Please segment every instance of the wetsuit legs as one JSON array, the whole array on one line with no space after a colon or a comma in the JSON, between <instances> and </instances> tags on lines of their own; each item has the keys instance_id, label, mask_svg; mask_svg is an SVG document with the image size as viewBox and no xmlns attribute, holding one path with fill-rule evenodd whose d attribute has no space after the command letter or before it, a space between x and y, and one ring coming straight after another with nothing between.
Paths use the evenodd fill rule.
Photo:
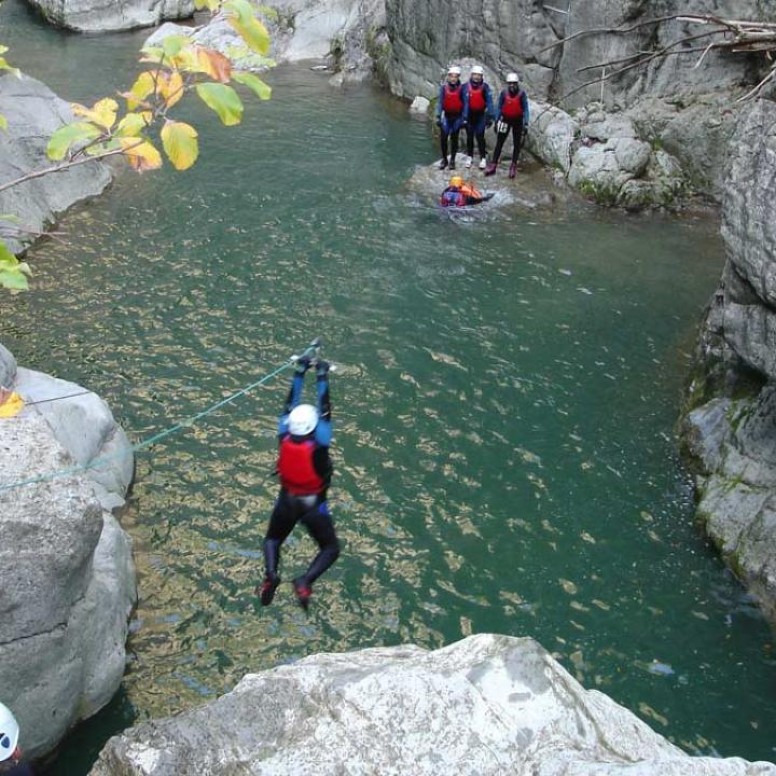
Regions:
<instances>
[{"instance_id":1,"label":"wetsuit legs","mask_svg":"<svg viewBox=\"0 0 776 776\"><path fill-rule=\"evenodd\" d=\"M516 164L521 150L523 137L522 127L516 126L513 129L513 142L512 165Z\"/></svg>"},{"instance_id":2,"label":"wetsuit legs","mask_svg":"<svg viewBox=\"0 0 776 776\"><path fill-rule=\"evenodd\" d=\"M479 153L481 159L485 159L487 152L485 136L485 131L476 135ZM469 152L469 156L473 156L470 150Z\"/></svg>"},{"instance_id":3,"label":"wetsuit legs","mask_svg":"<svg viewBox=\"0 0 776 776\"><path fill-rule=\"evenodd\" d=\"M319 551L311 563L306 573L300 578L309 586L329 568L338 559L340 552L340 548L333 523L325 501L303 516L301 521L307 529L310 535L318 545Z\"/></svg>"},{"instance_id":4,"label":"wetsuit legs","mask_svg":"<svg viewBox=\"0 0 776 776\"><path fill-rule=\"evenodd\" d=\"M446 160L448 155L448 134L443 131L442 129L440 141L442 158Z\"/></svg>"},{"instance_id":5,"label":"wetsuit legs","mask_svg":"<svg viewBox=\"0 0 776 776\"><path fill-rule=\"evenodd\" d=\"M455 163L456 156L458 151L459 139L459 132L457 131L451 134L451 166Z\"/></svg>"},{"instance_id":6,"label":"wetsuit legs","mask_svg":"<svg viewBox=\"0 0 776 776\"><path fill-rule=\"evenodd\" d=\"M473 157L474 147L474 139L475 133L473 129L469 126L466 131L466 153L469 157ZM479 142L479 136L478 138L478 144Z\"/></svg>"},{"instance_id":7,"label":"wetsuit legs","mask_svg":"<svg viewBox=\"0 0 776 776\"><path fill-rule=\"evenodd\" d=\"M508 129L507 132L501 133L500 131L497 135L496 145L492 159L493 163L497 164L500 158L504 143L509 133Z\"/></svg>"},{"instance_id":8,"label":"wetsuit legs","mask_svg":"<svg viewBox=\"0 0 776 776\"><path fill-rule=\"evenodd\" d=\"M280 496L275 503L263 545L265 570L268 575L273 575L277 573L280 559L280 547L293 529L296 519L291 508L284 497Z\"/></svg>"}]
</instances>

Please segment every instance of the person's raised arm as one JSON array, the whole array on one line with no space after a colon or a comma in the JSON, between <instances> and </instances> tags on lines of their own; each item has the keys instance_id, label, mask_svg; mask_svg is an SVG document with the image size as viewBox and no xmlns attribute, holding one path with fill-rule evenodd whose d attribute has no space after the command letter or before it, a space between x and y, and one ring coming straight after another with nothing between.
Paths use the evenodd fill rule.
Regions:
<instances>
[{"instance_id":1,"label":"person's raised arm","mask_svg":"<svg viewBox=\"0 0 776 776\"><path fill-rule=\"evenodd\" d=\"M307 356L297 359L295 370L284 406L278 422L278 436L284 436L288 431L288 417L291 411L295 407L299 404L302 394L305 374L310 365L310 360Z\"/></svg>"},{"instance_id":2,"label":"person's raised arm","mask_svg":"<svg viewBox=\"0 0 776 776\"><path fill-rule=\"evenodd\" d=\"M316 372L316 386L319 420L316 430L316 442L320 445L328 447L330 445L332 436L332 418L329 381L328 375L330 367L328 362L319 359L317 363Z\"/></svg>"}]
</instances>

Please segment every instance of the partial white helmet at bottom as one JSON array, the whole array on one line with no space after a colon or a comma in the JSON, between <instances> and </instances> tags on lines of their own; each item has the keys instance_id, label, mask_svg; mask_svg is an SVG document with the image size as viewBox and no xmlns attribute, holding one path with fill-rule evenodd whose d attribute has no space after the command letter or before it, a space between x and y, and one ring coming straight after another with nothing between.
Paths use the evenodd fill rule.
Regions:
<instances>
[{"instance_id":1,"label":"partial white helmet at bottom","mask_svg":"<svg viewBox=\"0 0 776 776\"><path fill-rule=\"evenodd\" d=\"M296 436L306 436L314 431L318 423L319 417L316 408L309 404L300 404L294 408L289 415L288 422L288 428L291 435Z\"/></svg>"},{"instance_id":2,"label":"partial white helmet at bottom","mask_svg":"<svg viewBox=\"0 0 776 776\"><path fill-rule=\"evenodd\" d=\"M0 762L10 759L13 755L17 747L19 735L19 727L13 714L4 704L0 703Z\"/></svg>"},{"instance_id":3,"label":"partial white helmet at bottom","mask_svg":"<svg viewBox=\"0 0 776 776\"><path fill-rule=\"evenodd\" d=\"M452 74L460 76L461 74L461 70L460 66L454 65L453 65L448 68L448 74Z\"/></svg>"},{"instance_id":4,"label":"partial white helmet at bottom","mask_svg":"<svg viewBox=\"0 0 776 776\"><path fill-rule=\"evenodd\" d=\"M519 78L518 74L514 72L511 72L507 74L506 78L506 82L509 83L519 83Z\"/></svg>"}]
</instances>

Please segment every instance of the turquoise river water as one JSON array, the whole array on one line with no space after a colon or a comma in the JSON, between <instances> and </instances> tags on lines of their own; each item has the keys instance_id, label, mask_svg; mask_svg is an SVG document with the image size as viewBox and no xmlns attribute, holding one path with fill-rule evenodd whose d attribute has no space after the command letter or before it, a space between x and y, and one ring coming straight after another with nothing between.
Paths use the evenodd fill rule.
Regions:
<instances>
[{"instance_id":1,"label":"turquoise river water","mask_svg":"<svg viewBox=\"0 0 776 776\"><path fill-rule=\"evenodd\" d=\"M776 760L776 666L772 634L750 601L694 527L691 483L678 458L674 429L699 318L722 270L723 252L714 217L629 216L577 206L536 215L506 204L473 221L453 222L406 186L415 168L437 158L428 123L410 118L405 105L367 85L335 89L307 66L283 66L267 75L275 94L268 104L249 100L242 125L227 129L196 105L183 110L201 132L202 159L187 173L123 174L104 196L69 213L60 226L63 237L30 251L35 283L29 294L0 297L2 339L22 364L89 386L104 397L134 442L147 438L268 374L318 334L338 368L332 377L337 475L330 495L344 554L317 586L310 617L302 615L285 584L268 611L257 607L252 591L261 574L261 541L273 497L274 424L288 385L286 373L139 456L135 486L122 523L134 540L141 598L132 620L126 679L112 704L72 735L50 773L86 774L106 738L136 720L182 710L226 692L243 676L314 653L411 642L433 649L479 631L534 637L586 686L604 691L688 752ZM0 40L11 46L10 59L68 99L89 102L126 85L144 32L107 37L71 35L48 30L16 0L0 8ZM314 548L298 531L283 554L286 580L303 567Z\"/></svg>"}]
</instances>

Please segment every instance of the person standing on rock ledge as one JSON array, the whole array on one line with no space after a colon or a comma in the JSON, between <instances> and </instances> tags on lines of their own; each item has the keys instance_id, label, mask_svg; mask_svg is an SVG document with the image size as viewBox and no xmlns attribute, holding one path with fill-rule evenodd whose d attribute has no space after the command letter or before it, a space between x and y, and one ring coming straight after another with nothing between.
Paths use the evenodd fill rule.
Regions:
<instances>
[{"instance_id":1,"label":"person standing on rock ledge","mask_svg":"<svg viewBox=\"0 0 776 776\"><path fill-rule=\"evenodd\" d=\"M480 158L479 169L484 170L487 164L487 153L485 136L486 128L493 124L494 116L494 111L491 86L484 81L484 70L482 66L476 65L471 67L469 82L463 86L468 106L467 139L467 154L469 158L466 163L467 168L471 168L474 150L474 140L476 136Z\"/></svg>"},{"instance_id":2,"label":"person standing on rock ledge","mask_svg":"<svg viewBox=\"0 0 776 776\"><path fill-rule=\"evenodd\" d=\"M0 703L0 775L5 776L33 776L33 772L30 766L21 762L22 753L18 745L20 732L18 724L13 714L4 704Z\"/></svg>"},{"instance_id":3,"label":"person standing on rock ledge","mask_svg":"<svg viewBox=\"0 0 776 776\"><path fill-rule=\"evenodd\" d=\"M327 493L333 470L329 452L332 435L331 408L329 392L329 363L319 358L315 366L316 375L317 407L300 403L306 371L312 366L311 358L304 356L297 360L295 372L278 426L279 452L276 468L280 481L280 492L273 508L264 542L265 578L256 590L262 605L267 606L271 603L281 579L278 572L281 546L299 521L303 524L320 549L305 574L292 580L297 600L304 610L308 609L313 584L338 558L340 550L332 518L328 510Z\"/></svg>"},{"instance_id":4,"label":"person standing on rock ledge","mask_svg":"<svg viewBox=\"0 0 776 776\"><path fill-rule=\"evenodd\" d=\"M460 130L466 126L468 118L468 105L465 92L460 82L461 67L454 65L449 68L445 82L440 86L436 110L436 124L440 128L441 158L439 169L449 168L454 171L458 147ZM450 141L450 157L448 162L448 137Z\"/></svg>"},{"instance_id":5,"label":"person standing on rock ledge","mask_svg":"<svg viewBox=\"0 0 776 776\"><path fill-rule=\"evenodd\" d=\"M497 121L495 126L497 140L492 162L486 168L485 175L492 175L496 172L505 140L511 129L513 137L513 146L512 159L509 171L509 178L515 178L518 158L525 136L528 132L529 114L528 100L525 91L520 88L518 73L511 72L506 77L507 87L500 92L497 108Z\"/></svg>"}]
</instances>

